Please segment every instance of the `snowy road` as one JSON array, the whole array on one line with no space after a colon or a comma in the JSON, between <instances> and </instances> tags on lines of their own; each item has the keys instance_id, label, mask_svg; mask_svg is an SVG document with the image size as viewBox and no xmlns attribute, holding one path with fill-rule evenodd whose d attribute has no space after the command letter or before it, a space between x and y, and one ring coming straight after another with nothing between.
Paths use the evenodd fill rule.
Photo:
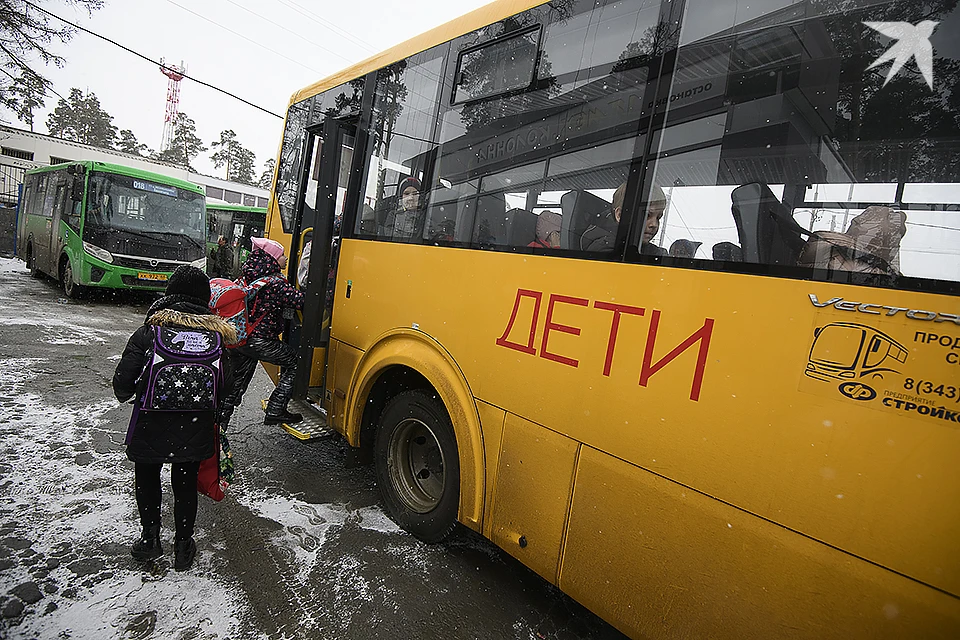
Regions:
<instances>
[{"instance_id":1,"label":"snowy road","mask_svg":"<svg viewBox=\"0 0 960 640\"><path fill-rule=\"evenodd\" d=\"M269 393L270 381L259 371L232 426L232 445L239 477L221 504L202 497L197 524L198 560L189 572L172 571L172 506L167 469L164 481L164 559L141 566L129 556L129 546L138 532L132 466L125 458L122 443L130 408L115 401L109 381L126 339L143 318L146 301L98 296L82 303L66 302L53 282L30 279L21 261L0 258L0 637L10 639L201 639L450 638L454 639L623 638L618 633L477 535L461 530L443 545L427 546L401 531L380 511L372 469L345 467L345 444L336 439L303 444L278 428L262 426L257 400Z\"/></svg>"}]
</instances>

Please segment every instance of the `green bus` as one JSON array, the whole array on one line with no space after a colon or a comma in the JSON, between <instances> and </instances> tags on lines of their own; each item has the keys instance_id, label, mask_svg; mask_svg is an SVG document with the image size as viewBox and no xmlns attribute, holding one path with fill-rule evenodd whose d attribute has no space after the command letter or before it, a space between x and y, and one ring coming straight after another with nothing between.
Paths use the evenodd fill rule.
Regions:
<instances>
[{"instance_id":1,"label":"green bus","mask_svg":"<svg viewBox=\"0 0 960 640\"><path fill-rule=\"evenodd\" d=\"M208 201L206 205L207 225L207 254L206 271L212 277L224 277L235 280L240 274L240 267L251 249L251 238L256 237L263 237L266 218L266 208L223 203L212 203ZM225 253L218 258L218 242L221 236L225 239Z\"/></svg>"},{"instance_id":2,"label":"green bus","mask_svg":"<svg viewBox=\"0 0 960 640\"><path fill-rule=\"evenodd\" d=\"M79 298L90 288L162 290L170 274L183 263L205 268L204 230L206 226L203 188L189 182L125 166L89 161L81 161L33 169L26 173L18 209L17 236L17 254L23 257L31 273L38 277L45 275L58 279L68 297Z\"/></svg>"}]
</instances>

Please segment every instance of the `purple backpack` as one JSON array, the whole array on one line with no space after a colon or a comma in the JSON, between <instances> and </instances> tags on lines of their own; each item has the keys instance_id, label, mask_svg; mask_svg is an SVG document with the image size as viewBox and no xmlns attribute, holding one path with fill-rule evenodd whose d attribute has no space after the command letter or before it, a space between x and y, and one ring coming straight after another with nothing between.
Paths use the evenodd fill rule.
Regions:
<instances>
[{"instance_id":1,"label":"purple backpack","mask_svg":"<svg viewBox=\"0 0 960 640\"><path fill-rule=\"evenodd\" d=\"M138 382L138 389L142 390L136 400L127 437L128 445L140 411L195 411L199 412L214 411L218 408L220 388L223 380L221 361L223 354L223 344L220 334L210 330L167 327L157 326L154 330L154 347L148 354L149 360Z\"/></svg>"}]
</instances>

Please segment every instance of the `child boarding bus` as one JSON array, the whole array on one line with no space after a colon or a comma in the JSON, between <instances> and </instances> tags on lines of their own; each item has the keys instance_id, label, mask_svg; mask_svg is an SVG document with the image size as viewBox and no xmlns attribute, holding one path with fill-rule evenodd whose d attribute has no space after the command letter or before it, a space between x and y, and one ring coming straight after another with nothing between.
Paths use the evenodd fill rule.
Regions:
<instances>
[{"instance_id":1,"label":"child boarding bus","mask_svg":"<svg viewBox=\"0 0 960 640\"><path fill-rule=\"evenodd\" d=\"M240 274L240 267L251 250L251 238L262 237L265 228L266 208L223 203L214 203L207 200L206 205L207 226L206 253L208 258L206 265L207 274L216 277L222 275L216 272L218 266L211 257L215 258L220 250L218 244L219 238L223 236L229 257L226 262L221 256L221 265L229 264L230 275L222 274L229 279L236 279Z\"/></svg>"},{"instance_id":2,"label":"child boarding bus","mask_svg":"<svg viewBox=\"0 0 960 640\"><path fill-rule=\"evenodd\" d=\"M960 32L960 10L954 2L736 0L499 0L295 93L287 113L266 235L287 245L291 281L306 233L313 242L303 320L286 335L301 352L296 395L374 464L385 508L400 525L426 541L442 540L457 522L486 536L550 582L633 638L960 638Z\"/></svg>"},{"instance_id":3,"label":"child boarding bus","mask_svg":"<svg viewBox=\"0 0 960 640\"><path fill-rule=\"evenodd\" d=\"M204 192L201 187L185 181L128 167L92 161L82 161L33 169L26 173L18 210L17 251L34 275L47 275L59 280L68 298L80 297L89 288L137 289L162 291L170 274L182 263L203 267L205 251L204 238L205 229Z\"/></svg>"}]
</instances>

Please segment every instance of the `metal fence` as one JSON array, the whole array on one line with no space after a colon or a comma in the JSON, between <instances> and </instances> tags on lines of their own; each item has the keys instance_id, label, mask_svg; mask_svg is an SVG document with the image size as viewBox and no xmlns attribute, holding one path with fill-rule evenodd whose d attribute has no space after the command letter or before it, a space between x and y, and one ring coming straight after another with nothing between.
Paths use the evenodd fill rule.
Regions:
<instances>
[{"instance_id":1,"label":"metal fence","mask_svg":"<svg viewBox=\"0 0 960 640\"><path fill-rule=\"evenodd\" d=\"M17 203L19 190L19 185L23 182L26 168L4 164L0 164L0 205L11 205L15 207Z\"/></svg>"}]
</instances>

